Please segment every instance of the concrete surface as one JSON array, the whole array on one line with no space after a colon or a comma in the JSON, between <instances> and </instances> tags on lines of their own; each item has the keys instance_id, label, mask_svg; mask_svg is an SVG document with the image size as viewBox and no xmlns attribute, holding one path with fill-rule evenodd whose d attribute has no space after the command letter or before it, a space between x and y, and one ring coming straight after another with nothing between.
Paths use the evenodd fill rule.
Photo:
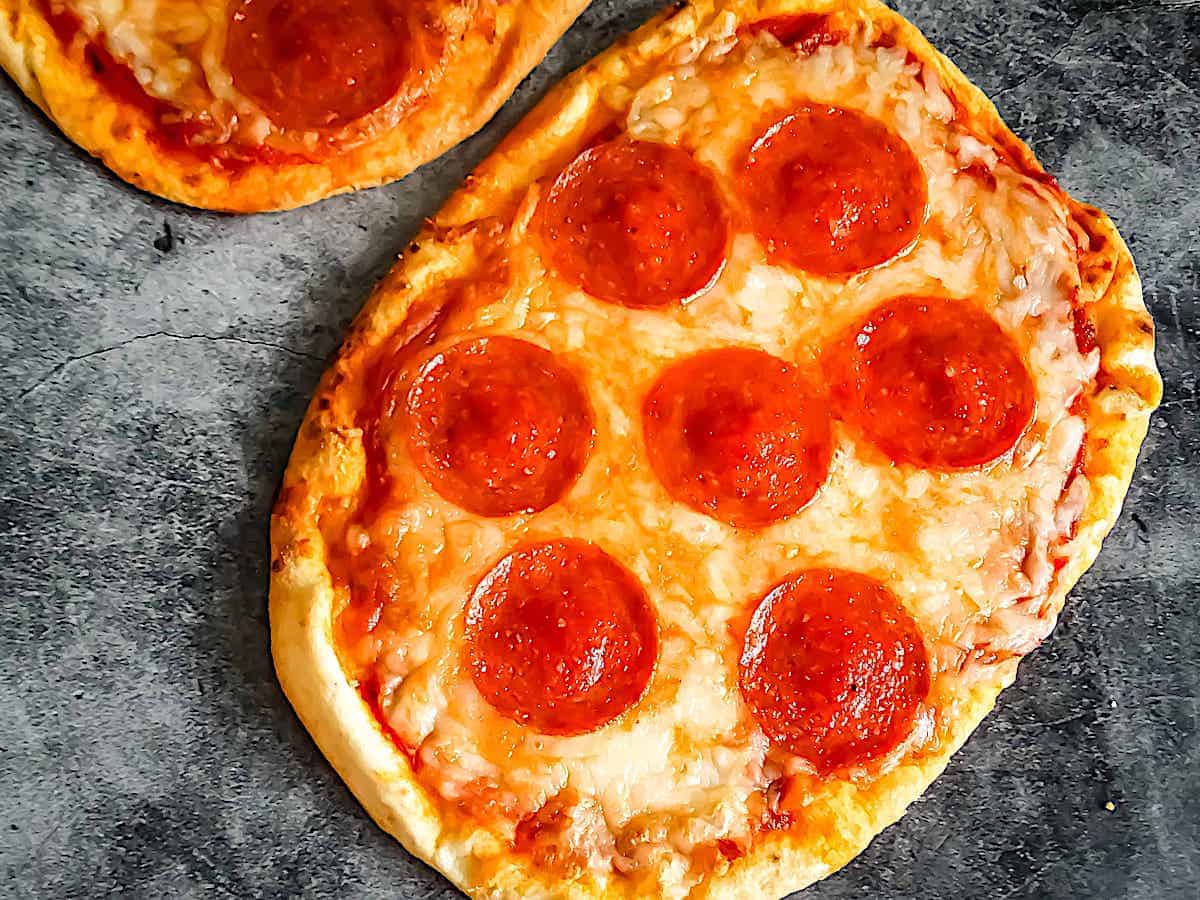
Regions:
<instances>
[{"instance_id":1,"label":"concrete surface","mask_svg":"<svg viewBox=\"0 0 1200 900\"><path fill-rule=\"evenodd\" d=\"M453 890L374 827L314 748L276 687L268 657L266 611L268 507L309 394L353 313L409 235L549 84L649 14L655 2L602 0L592 7L484 133L401 183L283 215L239 218L188 211L129 189L68 143L6 82L0 82L0 845L0 896L172 896L451 897ZM1193 2L926 1L899 4L980 85L1069 190L1109 210L1133 247L1156 320L1168 398L1155 420L1123 517L1048 644L1025 663L1017 685L922 802L854 864L805 896L813 898L1123 897L1168 900L1200 896L1200 759L1196 696L1200 687L1197 370L1200 359L1200 75L1200 6Z\"/></svg>"}]
</instances>

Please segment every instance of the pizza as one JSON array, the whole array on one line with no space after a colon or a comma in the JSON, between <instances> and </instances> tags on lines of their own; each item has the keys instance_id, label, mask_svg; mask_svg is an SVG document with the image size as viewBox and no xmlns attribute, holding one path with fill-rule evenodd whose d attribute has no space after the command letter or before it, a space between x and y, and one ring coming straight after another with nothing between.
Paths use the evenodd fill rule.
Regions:
<instances>
[{"instance_id":1,"label":"pizza","mask_svg":"<svg viewBox=\"0 0 1200 900\"><path fill-rule=\"evenodd\" d=\"M485 124L586 4L584 0L0 0L0 65L67 135L129 183L171 200L205 208L245 212L293 208L337 193L396 180L464 139Z\"/></svg>"},{"instance_id":2,"label":"pizza","mask_svg":"<svg viewBox=\"0 0 1200 900\"><path fill-rule=\"evenodd\" d=\"M1153 329L1129 252L1106 215L1070 198L962 75L899 16L872 0L698 1L669 11L565 80L516 129L429 224L369 300L310 404L273 512L270 616L275 664L285 692L322 750L378 824L473 897L775 897L803 887L844 865L929 785L1014 678L1019 660L1047 638L1066 597L1117 517L1160 385L1153 358Z\"/></svg>"}]
</instances>

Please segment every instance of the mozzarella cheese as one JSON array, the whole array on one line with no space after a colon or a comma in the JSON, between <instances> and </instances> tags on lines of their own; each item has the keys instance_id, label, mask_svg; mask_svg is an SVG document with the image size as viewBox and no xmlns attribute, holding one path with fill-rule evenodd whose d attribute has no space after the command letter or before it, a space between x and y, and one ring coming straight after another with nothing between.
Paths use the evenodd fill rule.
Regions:
<instances>
[{"instance_id":1,"label":"mozzarella cheese","mask_svg":"<svg viewBox=\"0 0 1200 900\"><path fill-rule=\"evenodd\" d=\"M228 0L50 0L50 7L56 11L67 9L79 18L82 32L88 39L101 41L114 58L127 65L148 95L194 113L212 112L219 101L236 100L231 80L222 60L229 5Z\"/></svg>"},{"instance_id":2,"label":"mozzarella cheese","mask_svg":"<svg viewBox=\"0 0 1200 900\"><path fill-rule=\"evenodd\" d=\"M752 235L735 236L726 268L713 289L684 308L646 311L603 304L547 274L518 218L509 229L510 282L507 291L454 312L442 341L480 333L517 335L558 353L580 374L596 414L596 446L579 481L562 500L539 514L491 520L470 515L439 497L418 475L401 440L389 448L388 466L409 493L395 512L374 523L365 539L394 555L410 580L413 607L406 626L376 630L383 647L376 664L385 716L417 756L419 778L437 795L501 841L512 840L517 822L557 798L572 797L575 813L557 836L559 851L603 881L616 870L667 896L683 896L698 877L689 863L693 849L722 839L743 846L752 839L753 815L775 779L806 766L770 746L741 703L730 621L788 573L807 566L835 566L871 574L888 585L918 622L930 652L933 686L913 735L882 766L936 738L939 715L968 681L1000 657L1029 651L1045 634L1055 554L1088 494L1085 478L1069 480L1085 431L1071 404L1095 376L1099 353L1081 354L1073 337L1071 299L1080 277L1066 209L1056 193L1007 165L993 148L964 130L934 71L909 62L903 49L876 47L861 38L799 56L767 35L741 42L728 15L710 33L691 42L640 89L616 98L631 136L686 145L729 187L729 174L760 120L746 113L814 101L858 109L886 123L909 143L923 167L929 188L929 215L916 246L899 258L842 282L802 276L771 265ZM646 462L640 427L641 400L666 364L702 349L732 345L756 346L807 368L842 330L885 299L919 291L968 298L992 313L1023 351L1037 388L1036 420L1009 457L978 471L942 473L895 465L839 426L829 478L812 504L796 516L758 531L738 531L670 499ZM623 717L594 733L560 738L532 733L499 716L481 697L460 662L463 603L486 570L518 542L562 536L592 540L620 560L642 581L659 616L662 638L659 663L644 700Z\"/></svg>"}]
</instances>

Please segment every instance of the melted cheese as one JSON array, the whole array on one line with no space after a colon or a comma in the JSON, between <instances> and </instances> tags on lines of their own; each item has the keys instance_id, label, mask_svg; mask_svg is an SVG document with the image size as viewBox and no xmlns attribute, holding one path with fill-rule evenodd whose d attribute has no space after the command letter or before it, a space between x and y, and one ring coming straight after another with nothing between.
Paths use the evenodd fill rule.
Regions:
<instances>
[{"instance_id":1,"label":"melted cheese","mask_svg":"<svg viewBox=\"0 0 1200 900\"><path fill-rule=\"evenodd\" d=\"M229 6L228 0L50 0L54 9L66 8L79 17L83 33L89 38L102 41L113 57L127 65L148 95L194 113L215 112L220 100L237 100L229 74L221 61Z\"/></svg>"},{"instance_id":2,"label":"melted cheese","mask_svg":"<svg viewBox=\"0 0 1200 900\"><path fill-rule=\"evenodd\" d=\"M517 219L508 236L512 272L508 291L453 313L443 340L459 340L464 332L516 334L558 353L579 372L596 413L596 447L577 485L560 501L538 515L488 521L468 514L437 496L414 470L401 441L390 447L388 465L409 493L370 530L369 539L393 553L411 581L413 604L407 627L384 629L378 667L388 721L417 752L423 783L501 840L512 840L517 821L559 796L579 797L559 839L576 863L607 879L614 869L667 896L682 896L699 876L688 867L692 849L724 838L742 845L751 838L753 810L777 776L804 771L805 763L771 748L739 700L730 622L783 576L806 565L838 566L871 574L888 584L917 620L930 652L934 686L913 735L883 766L936 738L939 717L970 677L998 655L1028 652L1050 627L1041 611L1051 583L1054 549L1087 496L1083 477L1063 495L1085 431L1070 405L1096 373L1097 353L1082 357L1072 336L1070 298L1080 279L1065 208L1056 194L1005 165L994 149L963 130L934 73L907 62L904 51L849 42L799 57L766 35L749 44L733 40L735 22L726 16L711 34L688 44L643 87L620 96L631 135L689 146L731 190L728 174L758 123L744 111L815 100L860 109L890 125L916 151L929 184L929 216L916 247L896 260L842 282L800 276L769 264L753 236L737 235L724 273L711 291L682 309L644 311L602 304L548 275ZM971 299L991 312L1023 350L1037 386L1036 421L1011 455L982 470L942 474L894 464L840 427L829 477L814 502L796 516L759 531L737 531L670 499L645 461L639 412L645 392L668 363L702 349L737 344L758 347L807 367L849 323L889 297L920 290ZM661 620L661 658L645 699L624 717L591 734L560 738L531 733L494 713L459 662L462 607L473 586L492 563L518 542L560 536L593 540L626 565L644 584ZM996 183L963 171L982 166Z\"/></svg>"}]
</instances>

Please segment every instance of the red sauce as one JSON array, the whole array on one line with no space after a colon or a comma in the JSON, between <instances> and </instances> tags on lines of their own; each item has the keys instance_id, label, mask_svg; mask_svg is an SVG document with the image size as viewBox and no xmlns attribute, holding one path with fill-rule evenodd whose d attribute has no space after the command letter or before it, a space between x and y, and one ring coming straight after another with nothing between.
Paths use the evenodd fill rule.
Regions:
<instances>
[{"instance_id":1,"label":"red sauce","mask_svg":"<svg viewBox=\"0 0 1200 900\"><path fill-rule=\"evenodd\" d=\"M788 830L796 821L792 811L783 807L784 799L792 785L792 779L786 775L772 781L764 795L765 806L758 815L754 825L755 831L759 833Z\"/></svg>"},{"instance_id":2,"label":"red sauce","mask_svg":"<svg viewBox=\"0 0 1200 900\"><path fill-rule=\"evenodd\" d=\"M993 172L982 163L977 160L964 167L959 170L962 174L975 178L981 182L990 190L995 190L997 186L997 180Z\"/></svg>"},{"instance_id":3,"label":"red sauce","mask_svg":"<svg viewBox=\"0 0 1200 900\"><path fill-rule=\"evenodd\" d=\"M874 42L872 46L878 48L890 49L898 46L898 41L894 33L886 32L880 35ZM905 65L914 65L920 63L919 57L910 49L906 49ZM923 67L915 74L915 79L917 83L924 86L925 81Z\"/></svg>"},{"instance_id":4,"label":"red sauce","mask_svg":"<svg viewBox=\"0 0 1200 900\"><path fill-rule=\"evenodd\" d=\"M411 769L415 772L421 767L417 750L409 745L392 727L381 709L380 700L381 687L376 676L372 674L359 683L358 692L383 734L396 746L409 762Z\"/></svg>"},{"instance_id":5,"label":"red sauce","mask_svg":"<svg viewBox=\"0 0 1200 900\"><path fill-rule=\"evenodd\" d=\"M1085 356L1091 353L1098 346L1095 326L1086 308L1078 304L1077 300L1072 301L1072 314L1074 331L1079 352Z\"/></svg>"},{"instance_id":6,"label":"red sauce","mask_svg":"<svg viewBox=\"0 0 1200 900\"><path fill-rule=\"evenodd\" d=\"M1086 455L1086 439L1081 444L1071 469L1064 483L1061 499L1066 496L1077 478L1083 475L1085 469ZM1065 534L1059 536L1059 544L1071 542L1077 535L1082 509L1073 518ZM1063 558L1057 558L1055 562L1055 570L1061 569L1067 561Z\"/></svg>"},{"instance_id":7,"label":"red sauce","mask_svg":"<svg viewBox=\"0 0 1200 900\"><path fill-rule=\"evenodd\" d=\"M574 791L568 790L553 797L536 810L523 816L515 827L513 846L517 852L529 854L542 863L555 855L561 832L570 825L572 811L579 798Z\"/></svg>"},{"instance_id":8,"label":"red sauce","mask_svg":"<svg viewBox=\"0 0 1200 900\"><path fill-rule=\"evenodd\" d=\"M733 861L738 859L744 855L745 851L734 841L727 839L720 839L716 842L719 852L728 860Z\"/></svg>"},{"instance_id":9,"label":"red sauce","mask_svg":"<svg viewBox=\"0 0 1200 900\"><path fill-rule=\"evenodd\" d=\"M620 121L612 121L604 125L593 135L589 138L584 147L585 150L600 146L615 140L624 134Z\"/></svg>"},{"instance_id":10,"label":"red sauce","mask_svg":"<svg viewBox=\"0 0 1200 900\"><path fill-rule=\"evenodd\" d=\"M794 823L794 818L791 812L784 810L768 810L763 816L759 825L759 830L767 832L788 830Z\"/></svg>"}]
</instances>

